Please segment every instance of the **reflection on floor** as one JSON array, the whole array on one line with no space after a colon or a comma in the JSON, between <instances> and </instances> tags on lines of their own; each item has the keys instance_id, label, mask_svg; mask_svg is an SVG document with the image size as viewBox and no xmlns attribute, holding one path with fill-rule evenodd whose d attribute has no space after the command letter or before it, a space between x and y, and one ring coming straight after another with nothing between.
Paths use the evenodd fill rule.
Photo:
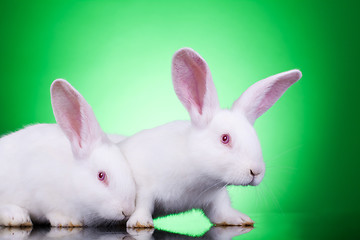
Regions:
<instances>
[{"instance_id":1,"label":"reflection on floor","mask_svg":"<svg viewBox=\"0 0 360 240\"><path fill-rule=\"evenodd\" d=\"M204 234L202 226L198 230L202 235L194 234L191 225L194 225L192 221L179 223L177 226L169 224L167 231L176 232L179 234L154 229L133 230L124 228L75 228L71 229L59 228L44 228L37 227L33 229L21 228L8 228L0 227L0 240L103 240L117 240L124 239L129 240L133 239L138 240L158 240L162 239L189 240L202 239L217 240L244 239L249 240L253 239L258 240L293 240L348 239L359 239L359 213L337 213L333 212L325 214L313 212L309 213L271 213L251 214L252 219L256 222L254 228L230 227L224 228L216 227L212 227ZM192 231L184 231L184 229L189 229Z\"/></svg>"},{"instance_id":2,"label":"reflection on floor","mask_svg":"<svg viewBox=\"0 0 360 240\"><path fill-rule=\"evenodd\" d=\"M203 239L216 240L214 239L225 240L229 240L236 236L244 234L252 230L252 227L213 227L201 237L192 237L184 235L176 234L158 230L150 229L129 229L119 228L115 229L95 228L36 228L14 228L0 227L0 239L3 240L64 240L118 240L122 239L125 240L143 240L174 239L178 240Z\"/></svg>"}]
</instances>

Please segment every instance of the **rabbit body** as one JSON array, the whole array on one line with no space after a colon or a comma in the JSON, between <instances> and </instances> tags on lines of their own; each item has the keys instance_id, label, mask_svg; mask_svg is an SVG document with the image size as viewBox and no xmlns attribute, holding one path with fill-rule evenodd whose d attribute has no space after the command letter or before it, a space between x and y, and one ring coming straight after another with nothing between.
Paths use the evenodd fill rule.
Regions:
<instances>
[{"instance_id":1,"label":"rabbit body","mask_svg":"<svg viewBox=\"0 0 360 240\"><path fill-rule=\"evenodd\" d=\"M130 169L118 147L108 139L106 135L99 128L90 107L76 91L62 79L58 87L68 88L71 94L76 94L83 101L80 105L83 112L76 117L76 113L59 110L54 109L55 114L61 115L64 119L56 118L60 124L36 124L5 136L0 139L0 177L5 180L0 183L0 225L11 226L25 226L32 225L32 222L39 223L49 222L53 226L60 226L64 227L96 225L105 222L119 221L123 220L133 212L135 200L135 187ZM60 105L55 100L54 107L68 108L67 102L62 100ZM106 177L105 182L98 179L99 171ZM78 136L73 132L79 126ZM88 130L91 124L93 130ZM88 122L84 122L84 116ZM71 127L65 125L71 123ZM72 121L65 122L71 118Z\"/></svg>"},{"instance_id":2,"label":"rabbit body","mask_svg":"<svg viewBox=\"0 0 360 240\"><path fill-rule=\"evenodd\" d=\"M58 125L54 124L39 124L30 126L4 137L0 139L0 163L2 167L0 170L0 174L7 184L0 184L0 205L14 204L28 210L34 219L43 222L46 214L59 209L68 215L76 211L77 206L67 204L71 198L80 199L75 197L81 190L81 183L75 179L80 175L83 163L74 161L70 145L64 134Z\"/></svg>"},{"instance_id":3,"label":"rabbit body","mask_svg":"<svg viewBox=\"0 0 360 240\"><path fill-rule=\"evenodd\" d=\"M137 193L136 210L133 216L128 220L128 226L152 226L152 217L162 216L167 214L180 212L195 208L203 209L205 213L214 224L243 225L252 224L252 220L247 216L231 208L230 201L226 188L228 184L246 185L252 182L251 174L242 174L241 171L248 171L249 165L256 165L255 161L251 163L242 161L234 162L230 159L224 159L227 149L210 149L206 147L217 144L218 139L206 130L193 128L189 121L178 121L140 132L120 143L120 148L129 161L137 187ZM257 156L251 156L259 162L258 168L264 168L259 142L249 141L249 146ZM216 121L231 120L230 113L224 110L213 123L213 128L220 133L229 131L216 126ZM247 134L238 137L251 139L255 133L251 131ZM140 214L135 223L131 221L136 214ZM198 148L197 141L202 141L202 149ZM138 146L141 146L141 151L131 151ZM143 211L141 203L145 202ZM139 223L141 218L145 218L143 222ZM237 119L237 123L241 122L241 118Z\"/></svg>"},{"instance_id":4,"label":"rabbit body","mask_svg":"<svg viewBox=\"0 0 360 240\"><path fill-rule=\"evenodd\" d=\"M255 120L271 107L286 90L292 84L302 77L300 71L294 70L275 75L256 83L243 93L230 109L220 109L215 87L207 64L193 49L185 48L175 53L173 58L172 73L175 92L189 113L191 121L178 121L166 124L155 128L142 131L118 143L131 167L136 185L137 191L135 211L127 222L127 227L153 227L152 217L179 212L200 207L209 218L211 222L217 225L252 225L253 221L246 215L232 208L229 196L226 189L226 185L258 185L264 177L265 168L260 145L257 135L253 127Z\"/></svg>"}]
</instances>

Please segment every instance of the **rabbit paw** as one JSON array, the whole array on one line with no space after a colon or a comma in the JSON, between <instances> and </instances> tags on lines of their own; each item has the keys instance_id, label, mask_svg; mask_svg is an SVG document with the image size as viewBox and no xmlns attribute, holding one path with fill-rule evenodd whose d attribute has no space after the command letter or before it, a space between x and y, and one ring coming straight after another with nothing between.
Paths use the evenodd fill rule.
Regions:
<instances>
[{"instance_id":1,"label":"rabbit paw","mask_svg":"<svg viewBox=\"0 0 360 240\"><path fill-rule=\"evenodd\" d=\"M235 210L231 212L230 213L219 216L217 216L210 220L217 226L252 226L254 225L254 221L248 216Z\"/></svg>"},{"instance_id":2,"label":"rabbit paw","mask_svg":"<svg viewBox=\"0 0 360 240\"><path fill-rule=\"evenodd\" d=\"M31 227L32 223L29 215L27 210L23 208L13 205L9 205L0 208L0 225L12 227Z\"/></svg>"},{"instance_id":3,"label":"rabbit paw","mask_svg":"<svg viewBox=\"0 0 360 240\"><path fill-rule=\"evenodd\" d=\"M130 218L127 222L127 228L152 228L154 227L153 220L151 216L152 215L144 214L143 214L135 212Z\"/></svg>"},{"instance_id":4,"label":"rabbit paw","mask_svg":"<svg viewBox=\"0 0 360 240\"><path fill-rule=\"evenodd\" d=\"M58 227L63 228L61 227L68 228L81 227L84 225L79 220L63 215L59 213L51 213L47 215L47 219L48 219L52 227Z\"/></svg>"}]
</instances>

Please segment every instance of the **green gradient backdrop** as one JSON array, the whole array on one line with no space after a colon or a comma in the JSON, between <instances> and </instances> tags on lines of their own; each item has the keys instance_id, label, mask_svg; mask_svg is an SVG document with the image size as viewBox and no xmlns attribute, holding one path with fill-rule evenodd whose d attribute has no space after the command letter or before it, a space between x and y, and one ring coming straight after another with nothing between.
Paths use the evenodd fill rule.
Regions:
<instances>
[{"instance_id":1,"label":"green gradient backdrop","mask_svg":"<svg viewBox=\"0 0 360 240\"><path fill-rule=\"evenodd\" d=\"M356 7L346 1L339 2L323 1L62 1L38 1L0 1L1 34L0 41L1 80L0 97L1 105L0 134L8 133L31 123L54 122L49 97L49 86L55 78L63 78L71 82L84 96L92 106L104 131L129 135L145 128L150 128L176 119L188 119L187 113L174 94L171 82L170 66L172 54L178 49L185 46L193 48L203 56L210 66L222 107L228 107L249 86L260 79L289 69L298 68L303 72L302 80L289 89L274 107L255 123L263 149L264 158L268 168L263 183L257 188L230 187L233 206L255 218L266 212L327 214L336 221L347 221L359 211L359 158L355 146L359 144L358 107L353 103L358 102L358 64L359 24ZM182 218L176 217L174 221L179 221L187 227L209 226L198 212ZM157 227L165 227L172 219L156 221ZM340 220L335 214L343 216Z\"/></svg>"}]
</instances>

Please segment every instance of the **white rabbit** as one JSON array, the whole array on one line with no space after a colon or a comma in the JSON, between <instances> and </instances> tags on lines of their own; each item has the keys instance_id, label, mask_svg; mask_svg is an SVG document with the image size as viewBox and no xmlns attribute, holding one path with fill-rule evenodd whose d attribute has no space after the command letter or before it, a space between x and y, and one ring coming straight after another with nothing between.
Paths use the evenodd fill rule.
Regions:
<instances>
[{"instance_id":1,"label":"white rabbit","mask_svg":"<svg viewBox=\"0 0 360 240\"><path fill-rule=\"evenodd\" d=\"M253 127L254 121L270 108L291 85L301 78L301 71L293 70L272 76L256 83L243 93L230 110L220 108L216 91L207 63L194 51L188 48L182 48L173 55L172 70L172 75L175 91L178 97L190 114L191 121L176 121L151 129L142 131L118 143L131 167L137 188L136 209L127 222L127 227L153 227L152 217L197 208L203 209L212 223L219 225L252 225L253 221L246 215L232 208L229 196L225 186L230 185L258 185L263 179L265 170L260 143Z\"/></svg>"},{"instance_id":2,"label":"white rabbit","mask_svg":"<svg viewBox=\"0 0 360 240\"><path fill-rule=\"evenodd\" d=\"M51 97L54 114L58 124L36 124L0 138L0 176L2 180L0 184L0 225L9 226L31 226L32 222L39 223L49 222L53 226L69 227L95 225L104 223L108 224L115 221L122 221L134 211L136 189L129 166L120 150L107 136L100 127L90 106L82 96L67 81L59 79L54 81L51 87Z\"/></svg>"}]
</instances>

